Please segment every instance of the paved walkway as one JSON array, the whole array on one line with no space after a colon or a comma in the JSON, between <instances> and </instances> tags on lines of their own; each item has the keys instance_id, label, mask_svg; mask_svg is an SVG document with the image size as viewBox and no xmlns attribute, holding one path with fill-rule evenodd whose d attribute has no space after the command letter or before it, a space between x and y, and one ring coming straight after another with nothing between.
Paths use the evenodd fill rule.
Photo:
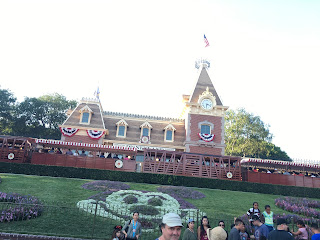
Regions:
<instances>
[{"instance_id":1,"label":"paved walkway","mask_svg":"<svg viewBox=\"0 0 320 240\"><path fill-rule=\"evenodd\" d=\"M89 239L71 238L59 237L40 235L36 235L22 234L6 233L0 232L0 240L24 240L22 239L31 240L89 240Z\"/></svg>"}]
</instances>

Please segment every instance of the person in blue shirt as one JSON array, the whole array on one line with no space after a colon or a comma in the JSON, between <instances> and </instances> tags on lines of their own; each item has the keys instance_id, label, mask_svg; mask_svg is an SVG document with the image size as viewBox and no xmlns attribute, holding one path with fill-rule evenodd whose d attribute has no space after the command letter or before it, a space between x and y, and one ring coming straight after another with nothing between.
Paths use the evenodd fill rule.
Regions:
<instances>
[{"instance_id":1,"label":"person in blue shirt","mask_svg":"<svg viewBox=\"0 0 320 240\"><path fill-rule=\"evenodd\" d=\"M266 239L268 238L269 230L267 226L261 222L260 218L256 215L252 216L252 223L255 227L255 229L254 236L256 240Z\"/></svg>"},{"instance_id":2,"label":"person in blue shirt","mask_svg":"<svg viewBox=\"0 0 320 240\"><path fill-rule=\"evenodd\" d=\"M320 240L320 230L319 226L315 223L312 223L310 227L311 227L311 230L314 234L311 239L312 240Z\"/></svg>"}]
</instances>

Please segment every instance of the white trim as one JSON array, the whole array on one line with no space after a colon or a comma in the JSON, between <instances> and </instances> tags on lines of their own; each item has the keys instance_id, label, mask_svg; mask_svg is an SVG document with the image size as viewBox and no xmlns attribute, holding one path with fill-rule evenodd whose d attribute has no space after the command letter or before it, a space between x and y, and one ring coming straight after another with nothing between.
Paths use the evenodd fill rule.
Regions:
<instances>
[{"instance_id":1,"label":"white trim","mask_svg":"<svg viewBox=\"0 0 320 240\"><path fill-rule=\"evenodd\" d=\"M116 124L117 126L116 137L125 138L126 138L128 124L123 118L119 120ZM120 126L124 126L125 128L124 132L124 136L119 135L119 128Z\"/></svg>"},{"instance_id":2,"label":"white trim","mask_svg":"<svg viewBox=\"0 0 320 240\"><path fill-rule=\"evenodd\" d=\"M90 125L92 114L91 112L85 111L83 112L81 112L80 119L79 123L85 125ZM89 122L82 122L83 114L84 113L88 113L89 114L88 121Z\"/></svg>"},{"instance_id":3,"label":"white trim","mask_svg":"<svg viewBox=\"0 0 320 240\"><path fill-rule=\"evenodd\" d=\"M79 110L80 113L85 112L93 113L93 112L88 105L86 105Z\"/></svg>"},{"instance_id":4,"label":"white trim","mask_svg":"<svg viewBox=\"0 0 320 240\"><path fill-rule=\"evenodd\" d=\"M174 132L176 131L176 127L175 129L174 127L171 123L167 125L164 129L165 130L164 137L164 142L174 142ZM172 131L172 138L171 140L167 140L167 132L168 130Z\"/></svg>"},{"instance_id":5,"label":"white trim","mask_svg":"<svg viewBox=\"0 0 320 240\"><path fill-rule=\"evenodd\" d=\"M139 127L141 128L146 127L150 129L152 129L152 127L147 120Z\"/></svg>"},{"instance_id":6,"label":"white trim","mask_svg":"<svg viewBox=\"0 0 320 240\"><path fill-rule=\"evenodd\" d=\"M104 111L101 109L102 107L99 101L99 104L98 104L101 118L103 126L104 130L105 129L105 125L102 112Z\"/></svg>"},{"instance_id":7,"label":"white trim","mask_svg":"<svg viewBox=\"0 0 320 240\"><path fill-rule=\"evenodd\" d=\"M165 129L164 140L166 142L174 142L174 130L172 129ZM171 131L172 133L172 139L171 140L167 140L167 131Z\"/></svg>"},{"instance_id":8,"label":"white trim","mask_svg":"<svg viewBox=\"0 0 320 240\"><path fill-rule=\"evenodd\" d=\"M126 125L118 125L117 128L116 137L125 138L126 138L127 128L127 126ZM119 135L119 128L122 126L124 127L124 135L122 136L123 135Z\"/></svg>"},{"instance_id":9,"label":"white trim","mask_svg":"<svg viewBox=\"0 0 320 240\"><path fill-rule=\"evenodd\" d=\"M140 141L143 135L143 129L145 128L149 129L148 134L149 140L150 142L150 138L151 132L152 127L147 120L140 126L141 130L140 135Z\"/></svg>"}]
</instances>

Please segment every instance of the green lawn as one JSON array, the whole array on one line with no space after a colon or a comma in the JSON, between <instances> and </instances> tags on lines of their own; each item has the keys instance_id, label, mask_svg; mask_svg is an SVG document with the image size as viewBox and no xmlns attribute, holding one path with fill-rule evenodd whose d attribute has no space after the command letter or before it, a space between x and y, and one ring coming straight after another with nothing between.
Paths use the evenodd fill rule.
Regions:
<instances>
[{"instance_id":1,"label":"green lawn","mask_svg":"<svg viewBox=\"0 0 320 240\"><path fill-rule=\"evenodd\" d=\"M77 202L97 193L97 191L84 190L80 185L92 180L59 178L35 176L7 174L0 174L2 181L0 188L0 192L13 192L23 194L29 194L37 197L45 203L46 207L42 216L32 220L7 223L0 223L0 227L1 231L41 234L81 237L108 239L113 226L120 223L113 220L100 217L94 218L92 214L86 213L79 211L76 207ZM226 221L227 226L230 226L234 217L242 215L251 207L254 200L260 203L260 209L263 209L264 205L269 204L275 213L281 213L285 212L274 205L274 199L280 196L268 194L260 194L220 190L202 189L195 189L207 195L206 197L198 200L186 199L207 214L211 222L211 226L216 226L218 220L222 219ZM158 185L128 183L132 190L157 191ZM153 239L158 233L145 235L144 240Z\"/></svg>"}]
</instances>

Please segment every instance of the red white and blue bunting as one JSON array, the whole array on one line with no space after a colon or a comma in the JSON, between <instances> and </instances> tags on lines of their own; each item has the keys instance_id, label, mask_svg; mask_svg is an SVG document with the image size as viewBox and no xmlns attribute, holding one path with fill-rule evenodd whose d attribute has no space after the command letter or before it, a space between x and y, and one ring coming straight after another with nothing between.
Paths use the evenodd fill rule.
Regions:
<instances>
[{"instance_id":1,"label":"red white and blue bunting","mask_svg":"<svg viewBox=\"0 0 320 240\"><path fill-rule=\"evenodd\" d=\"M105 132L103 131L87 130L87 133L90 138L93 139L97 140L98 139L102 137Z\"/></svg>"},{"instance_id":2,"label":"red white and blue bunting","mask_svg":"<svg viewBox=\"0 0 320 240\"><path fill-rule=\"evenodd\" d=\"M213 141L213 140L215 136L214 134L209 134L199 133L199 137L204 141L209 142Z\"/></svg>"},{"instance_id":3,"label":"red white and blue bunting","mask_svg":"<svg viewBox=\"0 0 320 240\"><path fill-rule=\"evenodd\" d=\"M60 129L61 133L65 136L71 137L77 133L79 129L75 128L68 128L60 127Z\"/></svg>"}]
</instances>

